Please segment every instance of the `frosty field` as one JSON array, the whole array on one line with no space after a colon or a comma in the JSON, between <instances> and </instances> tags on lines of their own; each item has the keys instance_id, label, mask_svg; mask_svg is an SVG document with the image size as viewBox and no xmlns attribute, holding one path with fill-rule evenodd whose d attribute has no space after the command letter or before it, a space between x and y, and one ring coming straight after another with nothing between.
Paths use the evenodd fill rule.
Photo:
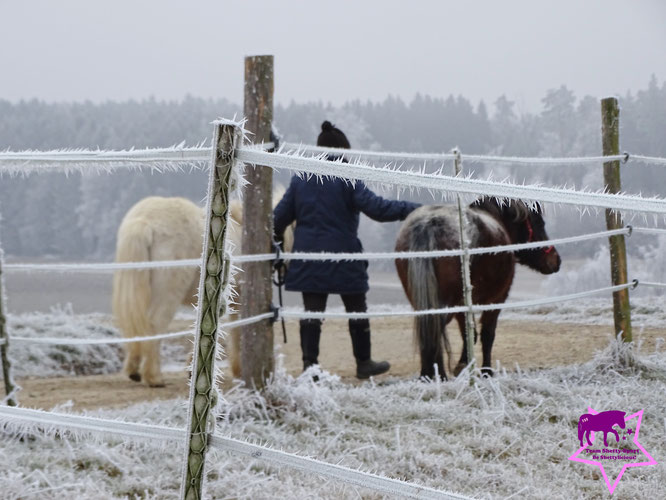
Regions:
<instances>
[{"instance_id":1,"label":"frosty field","mask_svg":"<svg viewBox=\"0 0 666 500\"><path fill-rule=\"evenodd\" d=\"M392 361L391 375L361 384L354 379L351 348L343 319L324 323L321 364L331 372L315 385L306 377L298 377L300 364L296 322L288 323L289 341L284 345L276 328L279 371L264 394L258 395L226 379L216 432L331 462L481 498L606 498L608 493L596 467L572 462L566 459L577 450L576 423L589 405L597 410L620 409L632 412L645 409L640 441L659 463L666 452L664 441L666 400L658 397L666 382L666 353L663 345L664 329L640 328L640 309L635 313L636 337L641 348L633 363L627 363L627 354L612 341L611 326L554 322L575 320L606 312L602 301L584 311L581 305L529 315L508 314L499 325L494 356L502 368L493 380L479 379L470 387L468 375L443 383L417 382L418 360L413 351L410 320L373 320L373 344L376 357ZM4 428L0 478L5 498L52 498L68 495L80 498L177 498L183 451L175 447L63 433L33 429L23 441L15 438L21 426ZM94 415L109 418L179 427L184 426L187 383L185 364L187 340L162 346L169 372L165 389L148 389L115 373L121 367L122 351L114 346L76 347L36 347L15 343L12 347L23 406ZM352 488L320 477L216 451L210 455L209 497L219 498L381 498L370 490ZM47 330L50 335L100 337L117 334L106 315L74 315L69 310L10 316L10 328L28 337ZM658 498L666 478L662 465L627 470L613 498ZM646 299L643 306L649 319L658 310L658 299ZM177 331L191 320L182 317L171 325ZM459 349L458 332L452 328L455 349Z\"/></svg>"}]
</instances>

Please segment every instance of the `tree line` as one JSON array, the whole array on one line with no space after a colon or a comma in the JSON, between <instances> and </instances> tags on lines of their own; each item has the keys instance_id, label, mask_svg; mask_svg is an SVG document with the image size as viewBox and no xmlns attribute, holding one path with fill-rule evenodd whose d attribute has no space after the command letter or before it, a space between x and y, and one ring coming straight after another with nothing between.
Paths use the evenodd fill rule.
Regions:
<instances>
[{"instance_id":1,"label":"tree line","mask_svg":"<svg viewBox=\"0 0 666 500\"><path fill-rule=\"evenodd\" d=\"M284 141L314 143L322 120L329 119L347 133L353 148L413 152L446 152L456 145L465 153L529 156L565 156L598 155L601 151L599 99L589 96L578 97L565 85L546 91L539 113L519 113L516 104L503 95L489 106L483 101L474 103L462 96L440 98L417 94L409 103L392 95L380 102L354 100L337 107L321 102L295 103L275 106L274 122ZM49 256L60 258L108 258L113 255L116 230L123 215L137 200L150 195L180 195L200 202L205 195L206 174L196 172L158 175L147 173L85 174L81 175L43 174L0 180L0 236L5 253L30 257ZM169 146L183 142L192 146L212 137L211 121L218 117L242 116L241 105L224 99L203 99L190 96L178 101L147 100L118 102L47 103L36 99L14 103L0 99L0 150L38 150L79 148L120 149ZM621 148L642 154L666 157L666 84L652 77L645 89L621 97ZM484 165L464 166L478 175L510 176L518 182L540 182L598 189L602 186L600 167L513 168ZM664 195L666 174L657 167L635 168L622 178L625 190L650 195ZM396 225L362 224L361 236L367 235L368 249L390 249ZM600 228L580 218L573 225ZM570 233L571 221L561 221L554 227L565 226ZM288 174L281 173L277 179L287 184Z\"/></svg>"}]
</instances>

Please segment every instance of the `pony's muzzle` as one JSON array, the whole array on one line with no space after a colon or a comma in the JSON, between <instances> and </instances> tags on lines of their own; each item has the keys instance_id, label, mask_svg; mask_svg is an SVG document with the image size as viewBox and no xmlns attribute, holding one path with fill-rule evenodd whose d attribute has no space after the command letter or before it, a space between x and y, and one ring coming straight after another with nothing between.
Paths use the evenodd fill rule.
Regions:
<instances>
[{"instance_id":1,"label":"pony's muzzle","mask_svg":"<svg viewBox=\"0 0 666 500\"><path fill-rule=\"evenodd\" d=\"M549 247L548 251L544 253L544 259L543 274L552 274L558 272L560 268L561 264L561 259L557 250L553 247Z\"/></svg>"}]
</instances>

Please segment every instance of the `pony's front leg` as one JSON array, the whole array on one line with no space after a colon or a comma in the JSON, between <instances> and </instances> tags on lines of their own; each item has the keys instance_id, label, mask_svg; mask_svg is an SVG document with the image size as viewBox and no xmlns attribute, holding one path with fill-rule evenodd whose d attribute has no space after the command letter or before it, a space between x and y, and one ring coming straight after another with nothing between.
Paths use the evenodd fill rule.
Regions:
<instances>
[{"instance_id":1,"label":"pony's front leg","mask_svg":"<svg viewBox=\"0 0 666 500\"><path fill-rule=\"evenodd\" d=\"M482 371L483 375L488 376L493 376L493 371L491 367L491 357L492 347L494 342L497 323L501 310L483 311L481 318L481 338L483 358Z\"/></svg>"},{"instance_id":2,"label":"pony's front leg","mask_svg":"<svg viewBox=\"0 0 666 500\"><path fill-rule=\"evenodd\" d=\"M141 349L144 360L141 372L143 380L151 387L164 387L165 385L161 371L160 346L160 341L158 340L141 342Z\"/></svg>"},{"instance_id":3,"label":"pony's front leg","mask_svg":"<svg viewBox=\"0 0 666 500\"><path fill-rule=\"evenodd\" d=\"M141 351L139 342L131 342L126 344L126 355L124 365L124 372L130 379L137 382L141 382L141 376L139 372L141 361Z\"/></svg>"}]
</instances>

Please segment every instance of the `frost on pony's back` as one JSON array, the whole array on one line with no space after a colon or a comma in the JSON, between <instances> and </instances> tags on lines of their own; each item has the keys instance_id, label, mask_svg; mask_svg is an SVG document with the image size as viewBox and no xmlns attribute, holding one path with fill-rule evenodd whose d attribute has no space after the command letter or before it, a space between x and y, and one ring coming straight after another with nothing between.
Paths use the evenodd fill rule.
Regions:
<instances>
[{"instance_id":1,"label":"frost on pony's back","mask_svg":"<svg viewBox=\"0 0 666 500\"><path fill-rule=\"evenodd\" d=\"M200 259L202 252L205 216L204 209L184 198L175 197L169 198L153 196L139 201L125 215L118 230L116 252L116 262L129 262L192 259ZM196 304L199 281L199 269L191 267L142 270L124 270L115 272L113 282L112 307L115 320L124 337L148 336L165 333L180 306ZM144 382L151 386L158 387L165 385L161 373L160 340L127 343L124 370L131 380ZM236 252L240 251L241 243L242 203L236 199L230 202L230 220L227 236ZM232 372L235 377L240 376L240 333L237 328L230 332L231 342L228 348ZM285 190L279 187L274 191L273 198L276 204ZM236 315L232 313L230 319L234 321Z\"/></svg>"}]
</instances>

